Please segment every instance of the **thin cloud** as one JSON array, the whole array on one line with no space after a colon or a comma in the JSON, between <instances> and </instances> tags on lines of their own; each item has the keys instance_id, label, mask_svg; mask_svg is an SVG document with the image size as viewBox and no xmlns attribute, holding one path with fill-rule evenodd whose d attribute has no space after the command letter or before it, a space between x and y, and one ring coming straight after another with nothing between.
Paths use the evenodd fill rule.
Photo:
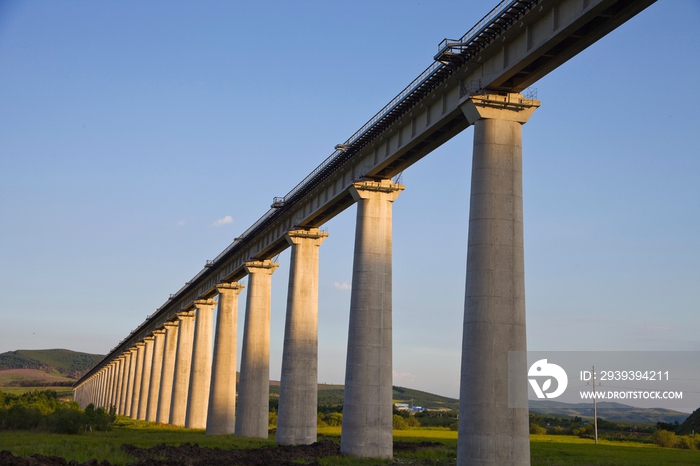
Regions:
<instances>
[{"instance_id":1,"label":"thin cloud","mask_svg":"<svg viewBox=\"0 0 700 466\"><path fill-rule=\"evenodd\" d=\"M334 282L333 286L337 289L342 290L351 290L351 285L346 282L340 283L338 282Z\"/></svg>"},{"instance_id":2,"label":"thin cloud","mask_svg":"<svg viewBox=\"0 0 700 466\"><path fill-rule=\"evenodd\" d=\"M217 227L233 223L233 218L228 215L224 217L216 220L212 225L212 226Z\"/></svg>"},{"instance_id":3,"label":"thin cloud","mask_svg":"<svg viewBox=\"0 0 700 466\"><path fill-rule=\"evenodd\" d=\"M176 226L183 226L187 223L186 222L185 220L181 220L175 223Z\"/></svg>"}]
</instances>

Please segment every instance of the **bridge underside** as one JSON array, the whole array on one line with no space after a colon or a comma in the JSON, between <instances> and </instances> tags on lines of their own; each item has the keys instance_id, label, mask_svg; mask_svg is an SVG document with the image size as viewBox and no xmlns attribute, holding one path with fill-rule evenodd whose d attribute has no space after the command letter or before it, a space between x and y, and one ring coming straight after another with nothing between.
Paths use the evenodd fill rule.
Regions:
<instances>
[{"instance_id":1,"label":"bridge underside","mask_svg":"<svg viewBox=\"0 0 700 466\"><path fill-rule=\"evenodd\" d=\"M272 209L175 294L76 384L76 398L82 404L115 405L119 413L167 422L205 426L209 387L191 375L196 372L211 377L212 397L234 416L235 397L220 395L236 359L208 354L212 335L199 316L208 315L215 297L226 304L226 324L216 323L216 340L235 334L238 280L250 275L241 366L241 397L246 400L234 424L238 434L266 437L266 389L269 360L269 278L277 266L270 259L292 246L292 269L285 335L285 401L303 398L294 387L304 386L306 404L313 402L316 376L317 250L326 234L317 229L353 204L358 204L346 380L346 417L343 432L342 451L358 456L391 457L391 206L403 187L390 180L470 125L475 127L467 267L460 417L459 464L529 465L527 409L510 407L509 376L526 381L525 366L508 371L508 353L526 351L522 222L521 128L540 102L517 94L652 4L655 0L513 0L505 1L460 40L444 40L432 66L284 198L275 198ZM307 442L317 422L307 409L285 404L279 443ZM234 425L233 418L222 418L206 430L220 432ZM230 340L216 342L214 347L236 348ZM524 383L514 396L522 401Z\"/></svg>"}]
</instances>

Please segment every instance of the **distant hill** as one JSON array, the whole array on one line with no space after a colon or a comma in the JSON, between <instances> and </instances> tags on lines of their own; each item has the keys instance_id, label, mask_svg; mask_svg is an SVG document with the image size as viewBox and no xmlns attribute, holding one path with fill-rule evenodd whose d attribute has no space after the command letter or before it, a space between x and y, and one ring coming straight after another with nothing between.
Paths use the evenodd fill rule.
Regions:
<instances>
[{"instance_id":1,"label":"distant hill","mask_svg":"<svg viewBox=\"0 0 700 466\"><path fill-rule=\"evenodd\" d=\"M672 423L677 421L681 423L687 419L689 414L662 408L639 408L619 403L605 402L598 402L598 417L609 421L647 423L654 423L661 422ZM593 403L582 403L572 404L546 400L545 401L529 400L529 411L539 414L560 417L572 417L593 418Z\"/></svg>"},{"instance_id":2,"label":"distant hill","mask_svg":"<svg viewBox=\"0 0 700 466\"><path fill-rule=\"evenodd\" d=\"M97 363L105 357L101 355L77 352L63 349L52 349L50 350L17 350L0 354L0 371L14 369L32 369L48 373L52 373L73 379L78 379Z\"/></svg>"},{"instance_id":3,"label":"distant hill","mask_svg":"<svg viewBox=\"0 0 700 466\"><path fill-rule=\"evenodd\" d=\"M70 387L75 383L75 379L70 378L54 373L50 373L36 369L5 369L0 371L0 387Z\"/></svg>"},{"instance_id":4,"label":"distant hill","mask_svg":"<svg viewBox=\"0 0 700 466\"><path fill-rule=\"evenodd\" d=\"M677 434L682 435L687 435L693 433L700 433L700 408L692 413L682 424L676 432Z\"/></svg>"},{"instance_id":5,"label":"distant hill","mask_svg":"<svg viewBox=\"0 0 700 466\"><path fill-rule=\"evenodd\" d=\"M402 402L411 403L415 406L434 409L447 408L457 410L459 406L459 401L455 399L403 387L393 386L393 398L394 402ZM344 389L344 385L326 384L318 384L318 406L343 405ZM279 381L270 381L270 394L273 396L279 396Z\"/></svg>"}]
</instances>

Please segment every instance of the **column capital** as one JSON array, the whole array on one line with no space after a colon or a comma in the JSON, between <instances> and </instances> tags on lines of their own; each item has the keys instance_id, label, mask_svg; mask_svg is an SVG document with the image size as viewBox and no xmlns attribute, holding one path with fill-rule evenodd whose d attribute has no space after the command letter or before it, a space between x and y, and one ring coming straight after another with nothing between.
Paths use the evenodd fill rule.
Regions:
<instances>
[{"instance_id":1,"label":"column capital","mask_svg":"<svg viewBox=\"0 0 700 466\"><path fill-rule=\"evenodd\" d=\"M154 339L154 337L151 333L151 335L144 337L144 342L147 342L155 340Z\"/></svg>"},{"instance_id":2,"label":"column capital","mask_svg":"<svg viewBox=\"0 0 700 466\"><path fill-rule=\"evenodd\" d=\"M241 290L245 288L245 285L241 284L238 282L224 282L214 285L218 293L221 294L233 292L236 294L240 293Z\"/></svg>"},{"instance_id":3,"label":"column capital","mask_svg":"<svg viewBox=\"0 0 700 466\"><path fill-rule=\"evenodd\" d=\"M183 320L186 318L194 318L196 313L192 310L185 310L177 313L176 316L177 316L179 320Z\"/></svg>"},{"instance_id":4,"label":"column capital","mask_svg":"<svg viewBox=\"0 0 700 466\"><path fill-rule=\"evenodd\" d=\"M162 327L157 329L152 332L154 336L159 335L165 334L166 330L164 327ZM164 325L165 327L165 324Z\"/></svg>"},{"instance_id":5,"label":"column capital","mask_svg":"<svg viewBox=\"0 0 700 466\"><path fill-rule=\"evenodd\" d=\"M172 321L168 321L163 324L164 330L168 328L177 327L179 326L179 320L176 320Z\"/></svg>"},{"instance_id":6,"label":"column capital","mask_svg":"<svg viewBox=\"0 0 700 466\"><path fill-rule=\"evenodd\" d=\"M361 199L366 199L377 193L390 195L388 201L393 202L405 188L405 186L401 184L397 184L388 179L384 179L377 181L362 181L353 183L349 190L355 201L359 201Z\"/></svg>"},{"instance_id":7,"label":"column capital","mask_svg":"<svg viewBox=\"0 0 700 466\"><path fill-rule=\"evenodd\" d=\"M141 347L145 346L145 342L144 341L141 341L137 342L134 346L138 348Z\"/></svg>"},{"instance_id":8,"label":"column capital","mask_svg":"<svg viewBox=\"0 0 700 466\"><path fill-rule=\"evenodd\" d=\"M286 232L285 237L290 246L295 244L299 244L302 240L314 240L313 245L320 246L324 240L329 236L328 232L321 231L317 228L311 228L309 229L303 229L291 230Z\"/></svg>"},{"instance_id":9,"label":"column capital","mask_svg":"<svg viewBox=\"0 0 700 466\"><path fill-rule=\"evenodd\" d=\"M522 94L513 93L509 93L505 95L491 94L474 95L460 106L470 125L473 125L478 119L497 119L511 121L516 121L522 124L526 123L534 112L540 105L540 101L525 98Z\"/></svg>"},{"instance_id":10,"label":"column capital","mask_svg":"<svg viewBox=\"0 0 700 466\"><path fill-rule=\"evenodd\" d=\"M270 260L254 260L252 261L248 261L244 264L247 274L260 273L266 273L270 276L280 264L273 262Z\"/></svg>"},{"instance_id":11,"label":"column capital","mask_svg":"<svg viewBox=\"0 0 700 466\"><path fill-rule=\"evenodd\" d=\"M137 342L137 345L135 345L128 350L128 352L132 353L136 353L138 350L137 346L138 344Z\"/></svg>"},{"instance_id":12,"label":"column capital","mask_svg":"<svg viewBox=\"0 0 700 466\"><path fill-rule=\"evenodd\" d=\"M210 298L206 299L197 299L193 301L195 307L199 309L205 307L213 307L217 304L215 300Z\"/></svg>"}]
</instances>

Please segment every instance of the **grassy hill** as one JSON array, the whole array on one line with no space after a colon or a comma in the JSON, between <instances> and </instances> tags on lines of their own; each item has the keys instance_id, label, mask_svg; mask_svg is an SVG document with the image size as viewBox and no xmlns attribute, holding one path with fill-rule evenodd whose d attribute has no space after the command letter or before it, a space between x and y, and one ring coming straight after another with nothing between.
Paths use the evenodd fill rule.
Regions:
<instances>
[{"instance_id":1,"label":"grassy hill","mask_svg":"<svg viewBox=\"0 0 700 466\"><path fill-rule=\"evenodd\" d=\"M57 373L50 373L36 369L5 369L0 371L0 387L49 387L72 386L75 381L75 379L65 377Z\"/></svg>"},{"instance_id":2,"label":"grassy hill","mask_svg":"<svg viewBox=\"0 0 700 466\"><path fill-rule=\"evenodd\" d=\"M3 353L0 354L0 370L21 369L32 369L49 373L56 373L68 378L75 379L80 377L104 357L102 355L90 354L61 349L53 349L49 350L20 350Z\"/></svg>"}]
</instances>

